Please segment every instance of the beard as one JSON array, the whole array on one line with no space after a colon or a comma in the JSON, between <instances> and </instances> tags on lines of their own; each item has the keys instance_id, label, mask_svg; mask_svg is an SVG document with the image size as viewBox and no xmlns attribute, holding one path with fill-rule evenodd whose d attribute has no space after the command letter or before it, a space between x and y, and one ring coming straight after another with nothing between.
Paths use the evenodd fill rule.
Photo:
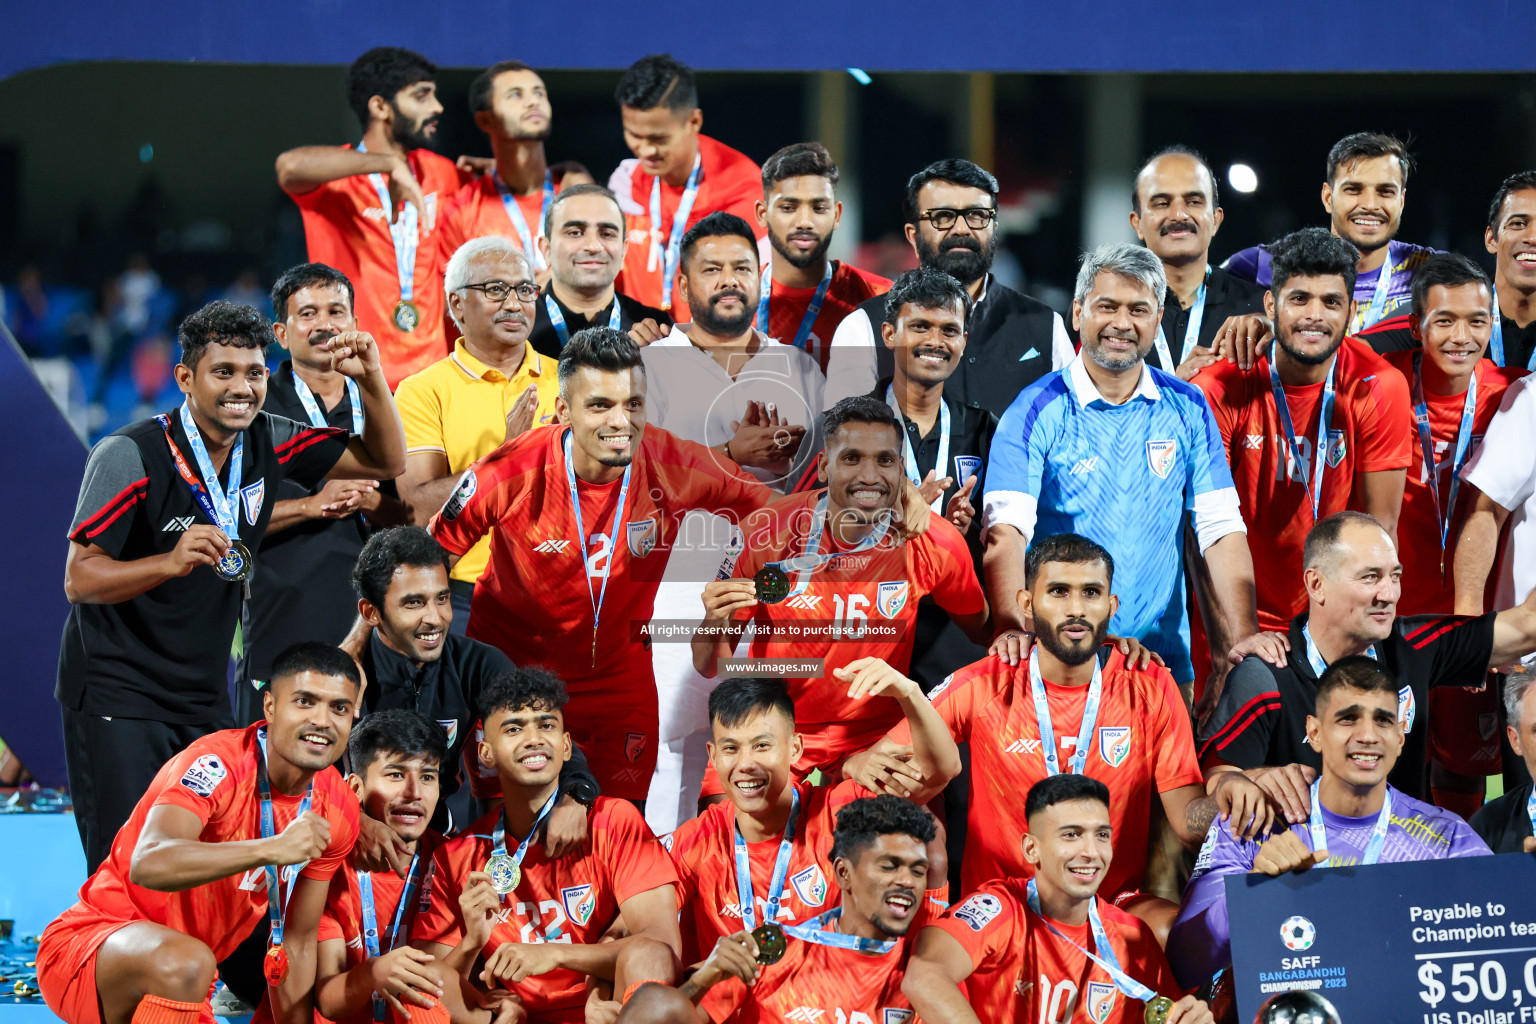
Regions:
<instances>
[{"instance_id":1,"label":"beard","mask_svg":"<svg viewBox=\"0 0 1536 1024\"><path fill-rule=\"evenodd\" d=\"M718 336L735 336L744 333L751 325L756 315L756 310L742 290L730 289L706 297L706 301L696 308L690 296L689 307L693 320L710 334ZM719 302L730 295L739 298L743 310L735 316L726 316L715 311Z\"/></svg>"},{"instance_id":2,"label":"beard","mask_svg":"<svg viewBox=\"0 0 1536 1024\"><path fill-rule=\"evenodd\" d=\"M436 141L436 133L428 134L425 129L430 125L438 125L438 117L432 117L420 122L411 121L397 107L392 106L395 117L393 123L392 130L395 141L407 149L433 149Z\"/></svg>"},{"instance_id":3,"label":"beard","mask_svg":"<svg viewBox=\"0 0 1536 1024\"><path fill-rule=\"evenodd\" d=\"M1108 627L1107 620L1095 626L1086 619L1074 618L1052 625L1049 629L1038 632L1036 639L1047 651L1064 664L1073 667L1084 664L1095 656L1107 635ZM1078 625L1091 627L1092 633L1091 642L1082 647L1072 645L1062 639L1058 630L1068 625Z\"/></svg>"},{"instance_id":4,"label":"beard","mask_svg":"<svg viewBox=\"0 0 1536 1024\"><path fill-rule=\"evenodd\" d=\"M1129 370L1142 361L1139 342L1137 353L1123 358L1116 358L1106 355L1098 344L1096 339L1096 344L1090 346L1085 341L1082 347L1083 352L1097 365L1106 370L1115 371Z\"/></svg>"},{"instance_id":5,"label":"beard","mask_svg":"<svg viewBox=\"0 0 1536 1024\"><path fill-rule=\"evenodd\" d=\"M1315 366L1324 364L1331 360L1342 345L1345 336L1342 332L1322 353L1308 353L1297 350L1290 344L1288 335L1282 332L1276 336L1276 343L1291 358L1302 365Z\"/></svg>"},{"instance_id":6,"label":"beard","mask_svg":"<svg viewBox=\"0 0 1536 1024\"><path fill-rule=\"evenodd\" d=\"M997 239L994 231L984 247L975 236L963 236L943 239L937 248L931 246L920 231L916 241L918 255L921 264L948 274L965 286L983 278L989 271L995 255Z\"/></svg>"},{"instance_id":7,"label":"beard","mask_svg":"<svg viewBox=\"0 0 1536 1024\"><path fill-rule=\"evenodd\" d=\"M825 258L832 240L831 233L820 239L816 247L802 254L791 249L786 242L781 242L778 236L770 231L769 237L773 250L782 257L791 265L799 269L805 269L816 265Z\"/></svg>"}]
</instances>

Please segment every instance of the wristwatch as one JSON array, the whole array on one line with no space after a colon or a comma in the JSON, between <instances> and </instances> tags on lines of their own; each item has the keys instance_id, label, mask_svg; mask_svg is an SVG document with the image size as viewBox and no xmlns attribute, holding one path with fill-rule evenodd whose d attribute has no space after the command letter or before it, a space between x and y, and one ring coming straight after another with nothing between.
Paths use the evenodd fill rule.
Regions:
<instances>
[{"instance_id":1,"label":"wristwatch","mask_svg":"<svg viewBox=\"0 0 1536 1024\"><path fill-rule=\"evenodd\" d=\"M598 788L587 779L576 779L566 785L562 790L562 796L569 796L575 801L590 809L599 795Z\"/></svg>"}]
</instances>

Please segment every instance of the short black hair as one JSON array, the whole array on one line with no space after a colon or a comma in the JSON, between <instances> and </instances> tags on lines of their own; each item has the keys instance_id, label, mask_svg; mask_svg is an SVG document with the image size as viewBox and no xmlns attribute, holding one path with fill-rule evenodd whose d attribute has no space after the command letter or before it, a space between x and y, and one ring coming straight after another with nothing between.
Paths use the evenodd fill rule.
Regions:
<instances>
[{"instance_id":1,"label":"short black hair","mask_svg":"<svg viewBox=\"0 0 1536 1024\"><path fill-rule=\"evenodd\" d=\"M360 776L383 754L394 753L410 758L423 757L435 762L441 771L447 758L447 739L443 727L418 710L406 708L394 708L365 715L352 729L348 744L349 759L352 772Z\"/></svg>"},{"instance_id":2,"label":"short black hair","mask_svg":"<svg viewBox=\"0 0 1536 1024\"><path fill-rule=\"evenodd\" d=\"M303 263L290 268L282 273L272 287L271 296L274 321L281 322L287 319L289 301L297 291L315 286L344 288L350 309L354 306L355 295L352 283L346 275L332 267L322 263Z\"/></svg>"},{"instance_id":3,"label":"short black hair","mask_svg":"<svg viewBox=\"0 0 1536 1024\"><path fill-rule=\"evenodd\" d=\"M1354 655L1339 659L1330 664L1319 678L1316 695L1315 708L1319 715L1334 691L1345 688L1372 693L1384 693L1396 697L1399 691L1398 683L1382 664L1373 658L1363 655Z\"/></svg>"},{"instance_id":4,"label":"short black hair","mask_svg":"<svg viewBox=\"0 0 1536 1024\"><path fill-rule=\"evenodd\" d=\"M964 286L951 275L927 266L920 266L903 273L894 281L886 294L884 308L884 322L894 326L899 319L902 307L909 304L926 309L947 309L960 304L962 326L967 324L972 305L971 296Z\"/></svg>"},{"instance_id":5,"label":"short black hair","mask_svg":"<svg viewBox=\"0 0 1536 1024\"><path fill-rule=\"evenodd\" d=\"M852 422L875 424L888 426L900 436L902 431L895 414L885 402L868 395L857 395L842 399L824 413L822 420L824 442L830 444L832 438L843 425Z\"/></svg>"},{"instance_id":6,"label":"short black hair","mask_svg":"<svg viewBox=\"0 0 1536 1024\"><path fill-rule=\"evenodd\" d=\"M1042 566L1049 562L1076 564L1100 562L1105 565L1107 578L1112 584L1114 571L1113 557L1107 549L1089 538L1075 533L1059 533L1035 539L1027 548L1025 559L1026 587L1032 587Z\"/></svg>"},{"instance_id":7,"label":"short black hair","mask_svg":"<svg viewBox=\"0 0 1536 1024\"><path fill-rule=\"evenodd\" d=\"M787 718L792 724L795 720L795 709L786 684L783 680L770 677L732 677L724 680L714 687L708 698L708 714L711 725L717 722L726 727L735 726L757 714L775 710Z\"/></svg>"},{"instance_id":8,"label":"short black hair","mask_svg":"<svg viewBox=\"0 0 1536 1024\"><path fill-rule=\"evenodd\" d=\"M769 192L773 184L793 177L818 176L826 179L835 187L840 179L840 172L829 151L821 143L812 141L790 144L773 153L762 165L761 178L765 194Z\"/></svg>"},{"instance_id":9,"label":"short black hair","mask_svg":"<svg viewBox=\"0 0 1536 1024\"><path fill-rule=\"evenodd\" d=\"M252 307L223 300L216 300L207 304L184 319L178 329L182 365L195 371L209 344L218 343L237 348L250 348L264 350L274 342L270 320Z\"/></svg>"},{"instance_id":10,"label":"short black hair","mask_svg":"<svg viewBox=\"0 0 1536 1024\"><path fill-rule=\"evenodd\" d=\"M494 79L502 73L514 71L531 71L535 70L520 60L504 60L493 65L481 72L471 83L468 96L468 105L472 114L491 109L493 105L492 94Z\"/></svg>"},{"instance_id":11,"label":"short black hair","mask_svg":"<svg viewBox=\"0 0 1536 1024\"><path fill-rule=\"evenodd\" d=\"M1488 211L1487 228L1497 236L1501 227L1500 222L1505 202L1512 193L1527 190L1536 190L1536 170L1527 170L1514 173L1503 180L1493 198Z\"/></svg>"},{"instance_id":12,"label":"short black hair","mask_svg":"<svg viewBox=\"0 0 1536 1024\"><path fill-rule=\"evenodd\" d=\"M368 103L373 96L380 96L392 104L397 94L403 89L418 82L435 81L437 66L415 51L397 47L376 47L359 56L348 69L348 102L365 131L370 122Z\"/></svg>"},{"instance_id":13,"label":"short black hair","mask_svg":"<svg viewBox=\"0 0 1536 1024\"><path fill-rule=\"evenodd\" d=\"M610 189L595 183L580 183L558 191L551 201L545 213L543 226L546 237L551 235L557 208L567 200L585 195L600 195L613 203L618 212L621 235L627 230L627 217L617 196Z\"/></svg>"},{"instance_id":14,"label":"short black hair","mask_svg":"<svg viewBox=\"0 0 1536 1024\"><path fill-rule=\"evenodd\" d=\"M1141 176L1152 163L1164 157L1173 156L1184 156L1192 159L1198 163L1207 175L1211 190L1211 205L1213 209L1220 206L1218 181L1207 160L1201 152L1184 144L1172 144L1157 151L1145 160L1133 178L1132 195L1133 210L1139 215L1142 211L1139 189Z\"/></svg>"},{"instance_id":15,"label":"short black hair","mask_svg":"<svg viewBox=\"0 0 1536 1024\"><path fill-rule=\"evenodd\" d=\"M926 809L889 793L853 800L838 811L829 859L834 862L840 858L854 860L877 841L878 836L896 834L909 835L925 846L937 835L933 817Z\"/></svg>"},{"instance_id":16,"label":"short black hair","mask_svg":"<svg viewBox=\"0 0 1536 1024\"><path fill-rule=\"evenodd\" d=\"M1493 285L1485 271L1472 260L1458 253L1436 252L1427 258L1414 273L1411 285L1412 311L1415 316L1422 318L1426 312L1428 292L1435 286L1457 287L1468 284L1480 284L1488 288L1490 299L1490 310Z\"/></svg>"},{"instance_id":17,"label":"short black hair","mask_svg":"<svg viewBox=\"0 0 1536 1024\"><path fill-rule=\"evenodd\" d=\"M1110 794L1106 785L1098 780L1084 775L1068 773L1060 773L1048 777L1031 786L1026 798L1025 813L1026 821L1055 804L1083 800L1094 800L1110 808Z\"/></svg>"},{"instance_id":18,"label":"short black hair","mask_svg":"<svg viewBox=\"0 0 1536 1024\"><path fill-rule=\"evenodd\" d=\"M561 394L565 395L568 382L580 369L589 368L607 372L619 372L637 368L644 372L644 365L640 347L624 332L604 326L587 328L574 334L561 350L558 366L558 378Z\"/></svg>"},{"instance_id":19,"label":"short black hair","mask_svg":"<svg viewBox=\"0 0 1536 1024\"><path fill-rule=\"evenodd\" d=\"M559 711L565 706L569 698L563 681L551 672L540 667L519 667L494 677L485 684L481 693L478 710L482 721L488 725L492 716L498 712L527 709Z\"/></svg>"},{"instance_id":20,"label":"short black hair","mask_svg":"<svg viewBox=\"0 0 1536 1024\"><path fill-rule=\"evenodd\" d=\"M640 110L648 110L665 105L672 113L686 116L699 106L695 75L692 69L668 54L655 54L640 58L625 71L615 91L615 99L621 105Z\"/></svg>"},{"instance_id":21,"label":"short black hair","mask_svg":"<svg viewBox=\"0 0 1536 1024\"><path fill-rule=\"evenodd\" d=\"M1359 250L1351 243L1330 233L1328 229L1321 227L1306 227L1293 232L1268 244L1272 268L1272 281L1269 290L1278 298L1286 283L1292 276L1340 276L1344 279L1346 295L1352 296L1357 275L1356 264L1360 257Z\"/></svg>"},{"instance_id":22,"label":"short black hair","mask_svg":"<svg viewBox=\"0 0 1536 1024\"><path fill-rule=\"evenodd\" d=\"M272 664L271 679L274 684L279 679L295 676L304 672L314 672L324 676L345 678L356 687L361 686L361 677L357 664L351 656L334 645L316 641L304 641L289 646L277 655Z\"/></svg>"},{"instance_id":23,"label":"short black hair","mask_svg":"<svg viewBox=\"0 0 1536 1024\"><path fill-rule=\"evenodd\" d=\"M352 570L353 588L359 597L380 608L384 606L385 596L397 568L403 565L417 567L442 567L448 570L448 554L426 529L416 526L398 526L375 532L364 545Z\"/></svg>"},{"instance_id":24,"label":"short black hair","mask_svg":"<svg viewBox=\"0 0 1536 1024\"><path fill-rule=\"evenodd\" d=\"M918 195L922 187L934 180L979 189L988 193L995 209L1000 189L996 178L989 172L968 160L951 158L934 162L912 176L908 181L903 204L903 213L906 223L917 225L921 211L918 207Z\"/></svg>"},{"instance_id":25,"label":"short black hair","mask_svg":"<svg viewBox=\"0 0 1536 1024\"><path fill-rule=\"evenodd\" d=\"M758 258L757 239L751 228L743 218L725 211L716 211L706 216L686 231L680 242L679 268L687 268L698 244L703 238L721 236L734 236L746 240L753 254L754 263Z\"/></svg>"},{"instance_id":26,"label":"short black hair","mask_svg":"<svg viewBox=\"0 0 1536 1024\"><path fill-rule=\"evenodd\" d=\"M1388 156L1397 158L1401 170L1403 186L1407 183L1412 164L1412 159L1404 142L1389 134L1362 132L1349 135L1339 140L1329 151L1326 168L1326 182L1333 183L1340 168L1361 159L1368 159Z\"/></svg>"}]
</instances>

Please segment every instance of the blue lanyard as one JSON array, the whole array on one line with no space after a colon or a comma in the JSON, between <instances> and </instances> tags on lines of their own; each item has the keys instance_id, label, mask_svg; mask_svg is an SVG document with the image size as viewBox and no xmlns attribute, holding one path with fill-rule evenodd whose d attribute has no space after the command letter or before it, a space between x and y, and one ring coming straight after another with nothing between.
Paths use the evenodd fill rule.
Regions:
<instances>
[{"instance_id":1,"label":"blue lanyard","mask_svg":"<svg viewBox=\"0 0 1536 1024\"><path fill-rule=\"evenodd\" d=\"M363 936L368 960L380 957L381 951L371 876L371 872L358 872L357 876L363 917ZM400 928L406 908L412 898L418 879L418 868L420 861L419 851L413 854L403 890L391 925L386 952L392 951L400 939ZM374 1021L381 1022L385 1021L385 1002L375 993L372 1000Z\"/></svg>"},{"instance_id":2,"label":"blue lanyard","mask_svg":"<svg viewBox=\"0 0 1536 1024\"><path fill-rule=\"evenodd\" d=\"M1197 346L1205 308L1211 268L1207 265L1204 278L1189 312L1179 363L1173 361L1164 330L1160 322L1156 339L1156 345L1160 360L1166 372L1175 373L1179 364L1188 357Z\"/></svg>"},{"instance_id":3,"label":"blue lanyard","mask_svg":"<svg viewBox=\"0 0 1536 1024\"><path fill-rule=\"evenodd\" d=\"M795 829L800 809L799 791L791 785L792 800L790 812L775 860L765 910L766 923L775 923L779 915L780 899L791 861ZM738 899L741 905L744 928L750 931L756 927L755 901L751 873L751 863L747 844L738 826L734 826L734 850Z\"/></svg>"},{"instance_id":4,"label":"blue lanyard","mask_svg":"<svg viewBox=\"0 0 1536 1024\"><path fill-rule=\"evenodd\" d=\"M580 497L572 460L572 434L568 429L563 439L564 463L581 551L581 555L594 617L592 649L594 667L601 610L612 573L612 566L618 555L620 541L623 537L626 523L624 515L633 464L633 458L625 467L616 504L610 538L604 538L600 533L593 536L600 540L608 540L610 547L602 572L602 584L598 593L593 591L591 575L585 568L589 543L589 539L584 527Z\"/></svg>"},{"instance_id":5,"label":"blue lanyard","mask_svg":"<svg viewBox=\"0 0 1536 1024\"><path fill-rule=\"evenodd\" d=\"M551 813L558 799L559 793L557 786L556 792L551 795L539 812L527 837L520 841L511 856L514 863L520 867L534 837L538 832L539 827ZM496 827L490 837L493 844L493 856L506 856L507 852L505 839L506 829L506 817L504 808Z\"/></svg>"},{"instance_id":6,"label":"blue lanyard","mask_svg":"<svg viewBox=\"0 0 1536 1024\"><path fill-rule=\"evenodd\" d=\"M541 212L536 236L531 232L515 196L497 173L493 173L493 180L508 216L517 232L522 249L536 269L543 269L548 265L534 243L534 238L544 236L544 221L555 194L550 170L545 171Z\"/></svg>"},{"instance_id":7,"label":"blue lanyard","mask_svg":"<svg viewBox=\"0 0 1536 1024\"><path fill-rule=\"evenodd\" d=\"M680 253L681 239L687 228L687 221L696 199L702 164L702 153L696 153L695 161L674 217L668 242L662 254L663 289L662 308L670 311L672 290ZM654 177L650 203L650 218L655 239L659 241L661 226L661 175ZM651 269L654 269L655 248L653 243Z\"/></svg>"},{"instance_id":8,"label":"blue lanyard","mask_svg":"<svg viewBox=\"0 0 1536 1024\"><path fill-rule=\"evenodd\" d=\"M784 925L783 932L801 940L815 944L850 950L862 953L885 955L895 948L898 940L879 940L842 933L835 930L835 922L841 917L844 907L837 907L809 921L796 925Z\"/></svg>"},{"instance_id":9,"label":"blue lanyard","mask_svg":"<svg viewBox=\"0 0 1536 1024\"><path fill-rule=\"evenodd\" d=\"M1027 885L1028 906L1053 935L1077 949L1107 973L1118 990L1129 998L1146 1002L1158 997L1156 992L1124 972L1111 945L1098 912L1098 897L1091 897L1088 910L1088 918L1093 941L1099 955L1092 954L1064 935L1042 911L1038 895L1036 879L1031 878Z\"/></svg>"},{"instance_id":10,"label":"blue lanyard","mask_svg":"<svg viewBox=\"0 0 1536 1024\"><path fill-rule=\"evenodd\" d=\"M286 911L301 865L285 865L280 871L274 864L264 866L267 885L267 896L271 934L270 944L274 947L282 946ZM260 801L260 824L262 838L270 838L277 834L269 779L266 766L267 739L265 726L256 731L259 749L257 778ZM310 810L313 794L313 780L312 778L295 814L295 819ZM282 881L289 883L286 896L279 896Z\"/></svg>"},{"instance_id":11,"label":"blue lanyard","mask_svg":"<svg viewBox=\"0 0 1536 1024\"><path fill-rule=\"evenodd\" d=\"M833 262L828 260L821 280L803 315L793 340L794 348L805 349L814 324L822 307L834 274ZM769 312L772 282L770 265L763 268L757 318L757 329L771 337Z\"/></svg>"},{"instance_id":12,"label":"blue lanyard","mask_svg":"<svg viewBox=\"0 0 1536 1024\"><path fill-rule=\"evenodd\" d=\"M1442 573L1450 520L1454 515L1459 483L1459 472L1469 452L1476 411L1477 378L1475 371L1467 388L1452 457L1450 489L1446 505L1442 509L1429 413L1422 385L1421 372L1422 351L1413 355L1413 396L1415 417L1421 448L1422 457L1432 496L1439 529Z\"/></svg>"},{"instance_id":13,"label":"blue lanyard","mask_svg":"<svg viewBox=\"0 0 1536 1024\"><path fill-rule=\"evenodd\" d=\"M1390 787L1385 787L1382 806L1372 830L1372 834L1360 863L1364 865L1371 865L1379 862L1390 825L1392 800ZM1328 849L1326 833L1319 797L1320 778L1312 783L1310 789L1311 808L1309 826L1312 851ZM1335 859L1331 857L1322 867L1332 866Z\"/></svg>"},{"instance_id":14,"label":"blue lanyard","mask_svg":"<svg viewBox=\"0 0 1536 1024\"><path fill-rule=\"evenodd\" d=\"M1489 357L1499 366L1505 366L1505 355L1503 343L1502 322L1502 316L1497 296L1496 289L1492 289L1492 319L1493 325L1489 348ZM1527 371L1536 372L1536 349L1534 349L1527 363Z\"/></svg>"},{"instance_id":15,"label":"blue lanyard","mask_svg":"<svg viewBox=\"0 0 1536 1024\"><path fill-rule=\"evenodd\" d=\"M905 472L914 485L921 485L923 477L917 463L915 449L906 433L903 415L894 393L894 383L887 388L886 401L902 425L903 449ZM948 465L951 430L951 413L948 405L941 397L939 424L941 433L936 465L936 475L943 475ZM943 492L931 504L932 510L942 514ZM964 481L957 481L962 487Z\"/></svg>"},{"instance_id":16,"label":"blue lanyard","mask_svg":"<svg viewBox=\"0 0 1536 1024\"><path fill-rule=\"evenodd\" d=\"M329 426L327 417L320 407L312 391L307 384L295 371L293 377L294 388L312 425L321 428ZM353 378L344 378L350 409L352 426L350 431L355 435L362 435L364 427L364 416L360 398L360 388Z\"/></svg>"},{"instance_id":17,"label":"blue lanyard","mask_svg":"<svg viewBox=\"0 0 1536 1024\"><path fill-rule=\"evenodd\" d=\"M793 597L805 591L809 586L811 574L835 559L859 553L874 547L883 539L889 527L890 517L882 517L880 523L856 546L845 551L820 554L819 550L829 503L829 492L824 492L816 504L811 528L809 532L803 554L768 564L786 573L798 573L796 585L787 597Z\"/></svg>"},{"instance_id":18,"label":"blue lanyard","mask_svg":"<svg viewBox=\"0 0 1536 1024\"><path fill-rule=\"evenodd\" d=\"M1309 664L1316 676L1320 678L1328 666L1328 662L1324 660L1313 639L1309 623L1303 625L1303 634L1306 645L1306 653ZM1374 644L1366 649L1363 656L1379 660Z\"/></svg>"},{"instance_id":19,"label":"blue lanyard","mask_svg":"<svg viewBox=\"0 0 1536 1024\"><path fill-rule=\"evenodd\" d=\"M570 336L566 321L558 302L550 292L545 294L545 307L552 325L558 336L562 347L569 343ZM614 330L621 330L621 312L617 294L615 293L612 302L609 318L609 327Z\"/></svg>"},{"instance_id":20,"label":"blue lanyard","mask_svg":"<svg viewBox=\"0 0 1536 1024\"><path fill-rule=\"evenodd\" d=\"M1311 464L1311 504L1313 520L1317 519L1320 506L1322 486L1327 460L1328 433L1335 397L1335 372L1339 361L1336 353L1327 373L1319 406L1317 438L1313 448ZM1289 451L1294 469L1298 470L1307 465L1297 442L1284 389L1272 354L1269 366L1272 391L1282 432Z\"/></svg>"},{"instance_id":21,"label":"blue lanyard","mask_svg":"<svg viewBox=\"0 0 1536 1024\"><path fill-rule=\"evenodd\" d=\"M1531 822L1533 835L1536 835L1536 784L1533 784L1531 792L1527 800L1527 813L1529 821Z\"/></svg>"},{"instance_id":22,"label":"blue lanyard","mask_svg":"<svg viewBox=\"0 0 1536 1024\"><path fill-rule=\"evenodd\" d=\"M418 227L418 211L414 205L406 202L396 217L385 176L379 173L368 174L369 181L374 187L386 216L393 244L401 302L412 302L414 285L413 279L419 238ZM361 141L356 151L360 153L368 152Z\"/></svg>"},{"instance_id":23,"label":"blue lanyard","mask_svg":"<svg viewBox=\"0 0 1536 1024\"><path fill-rule=\"evenodd\" d=\"M196 460L204 486L193 490L194 497L204 512L232 541L239 540L238 513L240 488L242 477L243 431L238 437L230 455L227 491L219 489L217 473L188 405L185 401L180 410L181 422Z\"/></svg>"},{"instance_id":24,"label":"blue lanyard","mask_svg":"<svg viewBox=\"0 0 1536 1024\"><path fill-rule=\"evenodd\" d=\"M1029 666L1029 683L1035 707L1047 774L1052 775L1061 773L1058 751L1046 693L1039 665L1038 648L1031 650ZM1094 667L1075 748L1068 765L1069 774L1085 775L1085 767L1102 695L1102 678L1100 666L1096 655L1093 660Z\"/></svg>"},{"instance_id":25,"label":"blue lanyard","mask_svg":"<svg viewBox=\"0 0 1536 1024\"><path fill-rule=\"evenodd\" d=\"M1354 334L1380 321L1385 315L1387 298L1393 282L1393 269L1394 265L1392 243L1388 242L1387 255L1378 271L1376 282L1368 309L1357 312L1349 333Z\"/></svg>"}]
</instances>

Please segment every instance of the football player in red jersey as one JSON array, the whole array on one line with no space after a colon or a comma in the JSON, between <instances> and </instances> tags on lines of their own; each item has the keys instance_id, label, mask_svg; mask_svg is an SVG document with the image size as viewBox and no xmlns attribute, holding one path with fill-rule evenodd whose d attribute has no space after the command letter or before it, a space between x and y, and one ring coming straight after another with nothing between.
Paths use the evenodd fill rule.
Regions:
<instances>
[{"instance_id":1,"label":"football player in red jersey","mask_svg":"<svg viewBox=\"0 0 1536 1024\"><path fill-rule=\"evenodd\" d=\"M116 838L107 861L82 886L78 900L45 930L37 950L39 986L51 1010L69 1024L212 1024L208 1001L219 961L230 955L267 912L273 928L271 947L263 963L277 1019L285 1024L310 1024L316 968L316 934L331 879L346 859L358 835L358 801L336 772L325 771L342 755L352 724L361 679L352 658L330 645L303 642L278 655L264 699L265 721L244 729L215 732L196 741L162 768Z\"/></svg>"},{"instance_id":2,"label":"football player in red jersey","mask_svg":"<svg viewBox=\"0 0 1536 1024\"><path fill-rule=\"evenodd\" d=\"M1032 879L1002 878L986 883L920 932L902 989L926 1024L975 1024L983 1011L989 1024L1026 1024L1037 1021L1131 1024L1143 1020L1143 1005L1159 997L1168 1000L1166 1024L1212 1024L1214 1019L1206 1002L1181 994L1159 944L1147 925L1096 896L1113 856L1109 790L1101 782L1082 775L1058 773L1034 785L1025 800L1028 831L1023 838L1024 855L1034 868Z\"/></svg>"},{"instance_id":3,"label":"football player in red jersey","mask_svg":"<svg viewBox=\"0 0 1536 1024\"><path fill-rule=\"evenodd\" d=\"M889 405L867 395L840 400L824 417L825 450L818 456L818 475L826 490L790 496L784 506L794 512L749 533L733 578L709 582L703 592L705 617L693 640L694 667L707 678L717 674L719 659L731 657L750 617L758 626L750 655L822 661L824 670L817 676L790 679L790 692L800 710L806 753L795 769L799 778L816 768L835 771L849 755L870 746L897 722L895 709L883 703L850 701L845 670L864 658L880 658L904 674L910 663L918 601L929 594L976 643L987 644L988 608L963 537L952 524L935 515L927 533L899 544L884 524L907 482L903 467L904 435ZM706 795L719 792L706 775Z\"/></svg>"},{"instance_id":4,"label":"football player in red jersey","mask_svg":"<svg viewBox=\"0 0 1536 1024\"><path fill-rule=\"evenodd\" d=\"M782 958L763 966L756 958L762 951L748 929L719 939L710 955L680 988L695 1002L726 978L736 978L751 987L735 986L741 1000L732 1019L748 1024L764 1021L796 1020L799 1007L835 1008L838 1020L890 1021L911 1005L900 990L913 938L944 906L925 895L930 874L927 847L936 839L936 826L929 812L895 796L884 795L853 800L838 812L829 859L841 898L838 906L796 926L783 928L788 937Z\"/></svg>"},{"instance_id":5,"label":"football player in red jersey","mask_svg":"<svg viewBox=\"0 0 1536 1024\"><path fill-rule=\"evenodd\" d=\"M615 994L646 981L673 981L679 947L677 877L668 855L629 802L598 796L590 811L588 835L578 852L554 860L537 840L558 795L560 768L570 756L571 739L562 719L567 697L561 681L542 669L520 668L489 683L482 695L482 761L497 768L504 805L440 848L434 858L429 908L419 916L412 938L437 960L428 966L445 990L444 1002L456 1024L486 1024L496 1014L505 991L523 1003L531 1021L579 1024L610 982ZM618 924L623 936L606 941Z\"/></svg>"}]
</instances>

